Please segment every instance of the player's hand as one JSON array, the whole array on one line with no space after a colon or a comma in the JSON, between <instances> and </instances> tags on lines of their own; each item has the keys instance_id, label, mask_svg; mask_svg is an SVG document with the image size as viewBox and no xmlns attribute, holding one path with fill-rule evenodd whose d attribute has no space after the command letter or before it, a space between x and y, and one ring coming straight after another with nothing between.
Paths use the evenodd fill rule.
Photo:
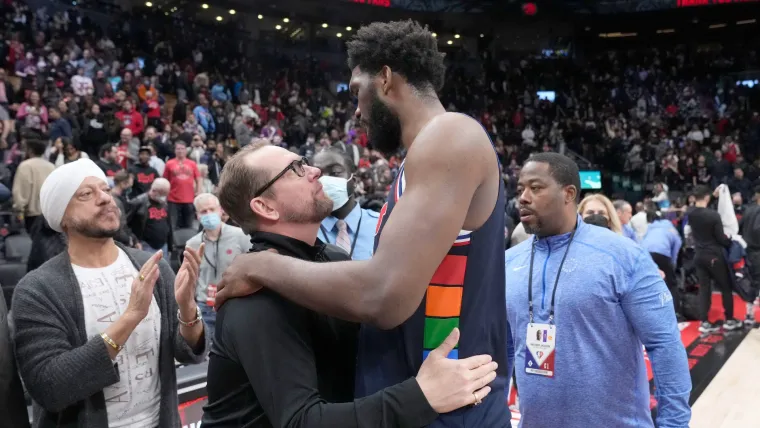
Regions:
<instances>
[{"instance_id":1,"label":"player's hand","mask_svg":"<svg viewBox=\"0 0 760 428\"><path fill-rule=\"evenodd\" d=\"M423 363L416 378L419 385L428 402L437 413L446 413L468 405L478 404L490 393L491 389L488 385L496 378L496 371L498 364L488 355L479 355L460 360L447 359L447 355L453 350L457 343L460 335L459 331L456 327L439 347L430 352L427 358Z\"/></svg>"},{"instance_id":2,"label":"player's hand","mask_svg":"<svg viewBox=\"0 0 760 428\"><path fill-rule=\"evenodd\" d=\"M268 255L261 253L248 253L237 256L229 267L224 272L221 280L217 285L217 291L214 304L215 310L219 310L225 301L231 298L246 296L254 293L260 290L262 286L251 281L250 274L254 269L260 269L263 265L261 259ZM271 249L266 252L278 253L275 249Z\"/></svg>"}]
</instances>

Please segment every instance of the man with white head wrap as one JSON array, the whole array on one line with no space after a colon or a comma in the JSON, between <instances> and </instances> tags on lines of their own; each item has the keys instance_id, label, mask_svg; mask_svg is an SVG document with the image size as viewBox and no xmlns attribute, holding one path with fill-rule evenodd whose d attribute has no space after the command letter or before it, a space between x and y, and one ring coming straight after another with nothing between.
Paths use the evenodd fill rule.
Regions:
<instances>
[{"instance_id":1,"label":"man with white head wrap","mask_svg":"<svg viewBox=\"0 0 760 428\"><path fill-rule=\"evenodd\" d=\"M116 244L113 239L120 227L120 213L110 194L105 175L93 161L83 159L60 167L48 176L41 189L41 209L51 228L67 235L68 249L25 276L17 286L13 298L16 354L21 376L34 402L34 426L39 427L123 426L172 427L180 425L174 359L187 364L204 361L208 342L194 297L202 249L186 249L184 262L176 277L159 252L153 255Z\"/></svg>"}]
</instances>

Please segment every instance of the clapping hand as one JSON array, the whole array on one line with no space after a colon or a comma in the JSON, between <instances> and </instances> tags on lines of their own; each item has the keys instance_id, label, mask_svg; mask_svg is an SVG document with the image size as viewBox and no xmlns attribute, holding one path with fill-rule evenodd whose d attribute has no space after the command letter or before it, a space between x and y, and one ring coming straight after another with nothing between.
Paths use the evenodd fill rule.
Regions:
<instances>
[{"instance_id":1,"label":"clapping hand","mask_svg":"<svg viewBox=\"0 0 760 428\"><path fill-rule=\"evenodd\" d=\"M200 269L201 258L205 248L205 244L203 242L197 251L187 246L184 251L184 259L175 279L174 285L175 287L175 296L178 306L183 314L194 317L195 313L195 291Z\"/></svg>"}]
</instances>

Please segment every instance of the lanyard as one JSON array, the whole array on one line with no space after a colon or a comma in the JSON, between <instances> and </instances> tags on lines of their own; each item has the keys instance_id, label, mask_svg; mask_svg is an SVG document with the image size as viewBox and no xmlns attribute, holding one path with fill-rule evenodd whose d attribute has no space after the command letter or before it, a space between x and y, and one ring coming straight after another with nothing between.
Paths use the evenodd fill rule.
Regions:
<instances>
[{"instance_id":1,"label":"lanyard","mask_svg":"<svg viewBox=\"0 0 760 428\"><path fill-rule=\"evenodd\" d=\"M571 234L557 273L552 294L549 319L549 323L553 325L554 315L555 299L556 291L562 268L574 237L577 227L577 223ZM532 247L529 269L528 291L529 303L529 323L533 324L534 317L533 306L532 291L534 258L536 249L537 237L534 236Z\"/></svg>"},{"instance_id":2,"label":"lanyard","mask_svg":"<svg viewBox=\"0 0 760 428\"><path fill-rule=\"evenodd\" d=\"M355 237L351 245L349 256L349 258L352 258L356 244L358 240L359 233L362 221L363 215L362 211L360 209L360 216L355 233ZM327 234L327 230L320 223L320 229L323 234L325 241L329 243L329 239ZM332 244L336 246L337 240L337 235L336 237L336 242Z\"/></svg>"},{"instance_id":3,"label":"lanyard","mask_svg":"<svg viewBox=\"0 0 760 428\"><path fill-rule=\"evenodd\" d=\"M207 263L213 268L214 272L214 281L217 277L217 270L219 263L219 250L222 232L221 228L216 241L215 262L216 263L212 263L207 256L207 254L204 250L204 257ZM205 231L204 233L204 239L205 237ZM213 241L208 240L212 243Z\"/></svg>"}]
</instances>

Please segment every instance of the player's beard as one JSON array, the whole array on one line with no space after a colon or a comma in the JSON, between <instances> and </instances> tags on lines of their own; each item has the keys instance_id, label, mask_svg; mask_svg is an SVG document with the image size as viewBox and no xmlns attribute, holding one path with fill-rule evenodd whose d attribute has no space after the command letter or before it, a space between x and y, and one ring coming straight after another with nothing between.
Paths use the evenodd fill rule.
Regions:
<instances>
[{"instance_id":1,"label":"player's beard","mask_svg":"<svg viewBox=\"0 0 760 428\"><path fill-rule=\"evenodd\" d=\"M370 142L372 146L387 156L396 154L402 146L401 135L401 125L399 119L380 98L374 89L371 93L371 100L370 111L368 121L368 134Z\"/></svg>"}]
</instances>

